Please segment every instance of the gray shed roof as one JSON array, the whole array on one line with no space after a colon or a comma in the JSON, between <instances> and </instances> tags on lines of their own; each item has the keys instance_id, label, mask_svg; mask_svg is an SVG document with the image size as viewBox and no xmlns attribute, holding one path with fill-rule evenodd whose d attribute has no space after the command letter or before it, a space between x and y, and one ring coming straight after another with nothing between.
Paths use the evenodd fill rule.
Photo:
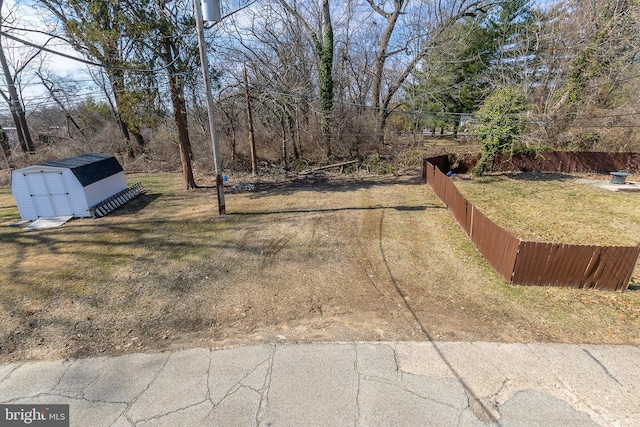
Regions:
<instances>
[{"instance_id":1,"label":"gray shed roof","mask_svg":"<svg viewBox=\"0 0 640 427\"><path fill-rule=\"evenodd\" d=\"M89 153L78 156L47 162L39 163L33 166L42 166L66 168L70 169L81 184L84 187L108 177L123 171L122 167L114 156L105 154L95 153Z\"/></svg>"}]
</instances>

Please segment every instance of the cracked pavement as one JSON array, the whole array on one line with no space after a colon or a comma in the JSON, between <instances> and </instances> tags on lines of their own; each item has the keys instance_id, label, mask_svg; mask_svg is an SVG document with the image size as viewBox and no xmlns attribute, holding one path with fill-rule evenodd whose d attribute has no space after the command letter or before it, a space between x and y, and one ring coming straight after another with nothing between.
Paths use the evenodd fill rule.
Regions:
<instances>
[{"instance_id":1,"label":"cracked pavement","mask_svg":"<svg viewBox=\"0 0 640 427\"><path fill-rule=\"evenodd\" d=\"M117 357L16 363L0 365L0 404L70 404L70 426L339 426L415 426L640 426L640 349L636 346L427 342L267 344L211 351L207 347L154 354L131 354Z\"/></svg>"}]
</instances>

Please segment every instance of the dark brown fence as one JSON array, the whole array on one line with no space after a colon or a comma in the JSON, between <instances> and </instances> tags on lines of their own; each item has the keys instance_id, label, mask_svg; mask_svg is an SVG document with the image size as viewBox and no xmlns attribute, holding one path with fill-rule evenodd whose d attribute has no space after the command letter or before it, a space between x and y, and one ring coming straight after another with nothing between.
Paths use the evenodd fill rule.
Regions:
<instances>
[{"instance_id":1,"label":"dark brown fence","mask_svg":"<svg viewBox=\"0 0 640 427\"><path fill-rule=\"evenodd\" d=\"M578 288L591 288L613 290L626 290L640 252L640 247L630 247L610 246L606 247L592 246L569 245L533 242L520 242L519 252L514 270L513 283L527 285L550 286L566 286Z\"/></svg>"},{"instance_id":2,"label":"dark brown fence","mask_svg":"<svg viewBox=\"0 0 640 427\"><path fill-rule=\"evenodd\" d=\"M428 159L424 161L423 178L447 207L473 243L489 264L509 283L522 285L555 286L602 289L616 291L626 291L640 254L640 246L633 247L572 245L521 241L489 219L462 195L450 179Z\"/></svg>"},{"instance_id":3,"label":"dark brown fence","mask_svg":"<svg viewBox=\"0 0 640 427\"><path fill-rule=\"evenodd\" d=\"M538 153L524 153L511 155L503 155L494 160L492 168L497 171L549 172L558 173L593 172L606 173L616 171L622 171L634 174L640 172L640 153L582 152L569 152L546 151ZM467 173L475 164L479 160L480 154L469 154L463 155L451 154L432 158L428 160L446 174L451 168L455 173Z\"/></svg>"},{"instance_id":4,"label":"dark brown fence","mask_svg":"<svg viewBox=\"0 0 640 427\"><path fill-rule=\"evenodd\" d=\"M636 174L640 169L640 153L582 152L568 152L548 151L533 155L522 154L510 157L504 156L495 163L498 170L511 171L515 170L526 171L538 171L562 173L585 172L594 172L607 173L615 171L623 171Z\"/></svg>"}]
</instances>

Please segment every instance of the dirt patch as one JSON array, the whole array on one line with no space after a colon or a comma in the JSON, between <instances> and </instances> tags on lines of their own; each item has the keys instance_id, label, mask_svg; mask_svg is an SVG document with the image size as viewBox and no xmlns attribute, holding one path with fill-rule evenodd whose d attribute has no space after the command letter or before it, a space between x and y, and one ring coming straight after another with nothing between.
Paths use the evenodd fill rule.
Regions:
<instances>
[{"instance_id":1,"label":"dirt patch","mask_svg":"<svg viewBox=\"0 0 640 427\"><path fill-rule=\"evenodd\" d=\"M217 216L215 192L210 187L183 193L179 175L132 175L131 181L142 180L148 192L109 216L96 220L75 220L58 229L26 232L14 224L19 218L7 188L0 191L0 305L0 361L96 356L199 346L219 347L272 341L451 340L595 342L640 344L640 298L635 291L624 294L508 286L484 263L447 211L417 174L401 176L312 176L285 182L256 183L255 190L234 193L229 182L226 217Z\"/></svg>"}]
</instances>

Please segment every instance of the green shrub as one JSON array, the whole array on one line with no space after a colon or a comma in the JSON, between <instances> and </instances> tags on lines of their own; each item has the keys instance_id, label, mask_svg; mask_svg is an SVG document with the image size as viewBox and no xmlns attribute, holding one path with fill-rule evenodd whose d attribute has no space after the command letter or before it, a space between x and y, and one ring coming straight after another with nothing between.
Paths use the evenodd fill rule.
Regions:
<instances>
[{"instance_id":1,"label":"green shrub","mask_svg":"<svg viewBox=\"0 0 640 427\"><path fill-rule=\"evenodd\" d=\"M473 170L474 174L481 175L491 168L491 164L494 158L501 154L512 151L515 146L516 137L525 131L525 122L524 113L527 109L526 98L520 89L515 87L500 87L491 95L485 101L476 114L477 125L473 133L482 145L482 154L480 159Z\"/></svg>"},{"instance_id":2,"label":"green shrub","mask_svg":"<svg viewBox=\"0 0 640 427\"><path fill-rule=\"evenodd\" d=\"M393 167L388 160L382 157L377 153L366 158L363 163L363 167L367 172L377 174L391 174L395 171Z\"/></svg>"}]
</instances>

